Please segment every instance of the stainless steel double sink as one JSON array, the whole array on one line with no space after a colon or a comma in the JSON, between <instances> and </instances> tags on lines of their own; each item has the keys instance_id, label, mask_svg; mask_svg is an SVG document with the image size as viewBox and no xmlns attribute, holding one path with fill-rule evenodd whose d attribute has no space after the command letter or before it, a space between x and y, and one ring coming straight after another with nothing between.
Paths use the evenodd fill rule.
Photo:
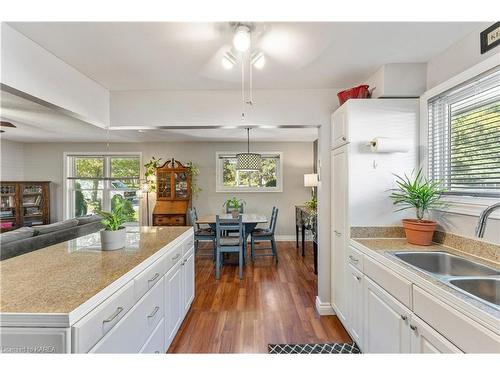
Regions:
<instances>
[{"instance_id":1,"label":"stainless steel double sink","mask_svg":"<svg viewBox=\"0 0 500 375\"><path fill-rule=\"evenodd\" d=\"M396 257L415 268L422 270L430 274L454 288L466 293L475 298L484 301L495 308L500 309L500 271L495 269L446 252L439 251L433 252L396 252L391 253Z\"/></svg>"}]
</instances>

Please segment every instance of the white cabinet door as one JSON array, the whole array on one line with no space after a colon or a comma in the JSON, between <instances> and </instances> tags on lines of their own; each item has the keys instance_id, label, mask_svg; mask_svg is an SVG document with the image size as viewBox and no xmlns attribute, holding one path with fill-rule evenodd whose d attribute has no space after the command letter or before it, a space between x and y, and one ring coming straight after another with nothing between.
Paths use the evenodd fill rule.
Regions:
<instances>
[{"instance_id":1,"label":"white cabinet door","mask_svg":"<svg viewBox=\"0 0 500 375\"><path fill-rule=\"evenodd\" d=\"M165 327L166 333L165 335L168 348L182 322L183 315L184 301L182 289L183 282L182 277L183 276L181 262L179 261L173 266L165 276Z\"/></svg>"},{"instance_id":2,"label":"white cabinet door","mask_svg":"<svg viewBox=\"0 0 500 375\"><path fill-rule=\"evenodd\" d=\"M195 266L194 247L186 255L183 264L183 292L184 296L183 305L183 318L187 312L194 298L195 290Z\"/></svg>"},{"instance_id":3,"label":"white cabinet door","mask_svg":"<svg viewBox=\"0 0 500 375\"><path fill-rule=\"evenodd\" d=\"M332 127L331 132L332 136L331 137L331 148L334 149L348 143L348 132L346 110L346 106L342 106L336 110L333 114L331 118L331 123Z\"/></svg>"},{"instance_id":4,"label":"white cabinet door","mask_svg":"<svg viewBox=\"0 0 500 375\"><path fill-rule=\"evenodd\" d=\"M410 353L410 334L409 323L411 311L391 296L368 277L364 276L364 283L364 352L367 353Z\"/></svg>"},{"instance_id":5,"label":"white cabinet door","mask_svg":"<svg viewBox=\"0 0 500 375\"><path fill-rule=\"evenodd\" d=\"M332 154L332 200L331 204L332 216L332 240L331 259L332 263L331 272L331 286L333 306L337 315L345 324L345 316L347 307L345 281L346 275L346 253L347 237L349 239L347 219L348 186L347 177L347 159L348 145L331 152Z\"/></svg>"},{"instance_id":6,"label":"white cabinet door","mask_svg":"<svg viewBox=\"0 0 500 375\"><path fill-rule=\"evenodd\" d=\"M349 294L348 302L349 300L349 306L347 314L347 322L349 331L354 341L363 349L363 340L362 342L363 334L363 274L352 265L348 263L347 268L346 286Z\"/></svg>"},{"instance_id":7,"label":"white cabinet door","mask_svg":"<svg viewBox=\"0 0 500 375\"><path fill-rule=\"evenodd\" d=\"M411 353L462 353L458 348L436 331L419 318L413 315L410 320L411 342Z\"/></svg>"}]
</instances>

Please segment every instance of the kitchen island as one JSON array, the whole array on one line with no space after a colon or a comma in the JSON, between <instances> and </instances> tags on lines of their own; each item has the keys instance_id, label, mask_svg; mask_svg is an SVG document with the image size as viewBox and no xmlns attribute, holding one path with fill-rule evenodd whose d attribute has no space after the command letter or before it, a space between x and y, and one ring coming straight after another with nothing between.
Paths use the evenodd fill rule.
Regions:
<instances>
[{"instance_id":1,"label":"kitchen island","mask_svg":"<svg viewBox=\"0 0 500 375\"><path fill-rule=\"evenodd\" d=\"M113 251L100 251L99 232L68 241L0 262L0 352L64 352L68 353L105 352L131 353L138 352L165 353L174 337L188 310L194 297L194 255L192 227L136 227L127 229L127 243L125 248Z\"/></svg>"}]
</instances>

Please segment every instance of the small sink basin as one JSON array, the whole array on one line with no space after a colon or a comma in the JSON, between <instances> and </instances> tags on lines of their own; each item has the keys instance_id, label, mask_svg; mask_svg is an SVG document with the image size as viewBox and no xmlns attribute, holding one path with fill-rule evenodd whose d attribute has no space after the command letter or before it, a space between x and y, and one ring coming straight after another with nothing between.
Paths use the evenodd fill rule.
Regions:
<instances>
[{"instance_id":1,"label":"small sink basin","mask_svg":"<svg viewBox=\"0 0 500 375\"><path fill-rule=\"evenodd\" d=\"M425 271L442 277L461 276L496 276L500 275L500 271L477 263L458 256L453 255L445 252L395 252L393 255L405 262L415 267Z\"/></svg>"},{"instance_id":2,"label":"small sink basin","mask_svg":"<svg viewBox=\"0 0 500 375\"><path fill-rule=\"evenodd\" d=\"M488 302L497 306L500 306L500 278L453 278L449 280L450 284L470 294Z\"/></svg>"}]
</instances>

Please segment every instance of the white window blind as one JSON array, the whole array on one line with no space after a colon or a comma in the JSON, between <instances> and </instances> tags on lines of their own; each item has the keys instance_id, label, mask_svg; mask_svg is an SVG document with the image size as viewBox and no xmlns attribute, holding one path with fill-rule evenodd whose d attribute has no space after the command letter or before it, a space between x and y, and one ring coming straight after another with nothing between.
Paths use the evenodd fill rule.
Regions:
<instances>
[{"instance_id":1,"label":"white window blind","mask_svg":"<svg viewBox=\"0 0 500 375\"><path fill-rule=\"evenodd\" d=\"M429 175L430 179L440 181L447 194L482 196L500 196L500 66L430 99L428 103L428 119Z\"/></svg>"}]
</instances>

